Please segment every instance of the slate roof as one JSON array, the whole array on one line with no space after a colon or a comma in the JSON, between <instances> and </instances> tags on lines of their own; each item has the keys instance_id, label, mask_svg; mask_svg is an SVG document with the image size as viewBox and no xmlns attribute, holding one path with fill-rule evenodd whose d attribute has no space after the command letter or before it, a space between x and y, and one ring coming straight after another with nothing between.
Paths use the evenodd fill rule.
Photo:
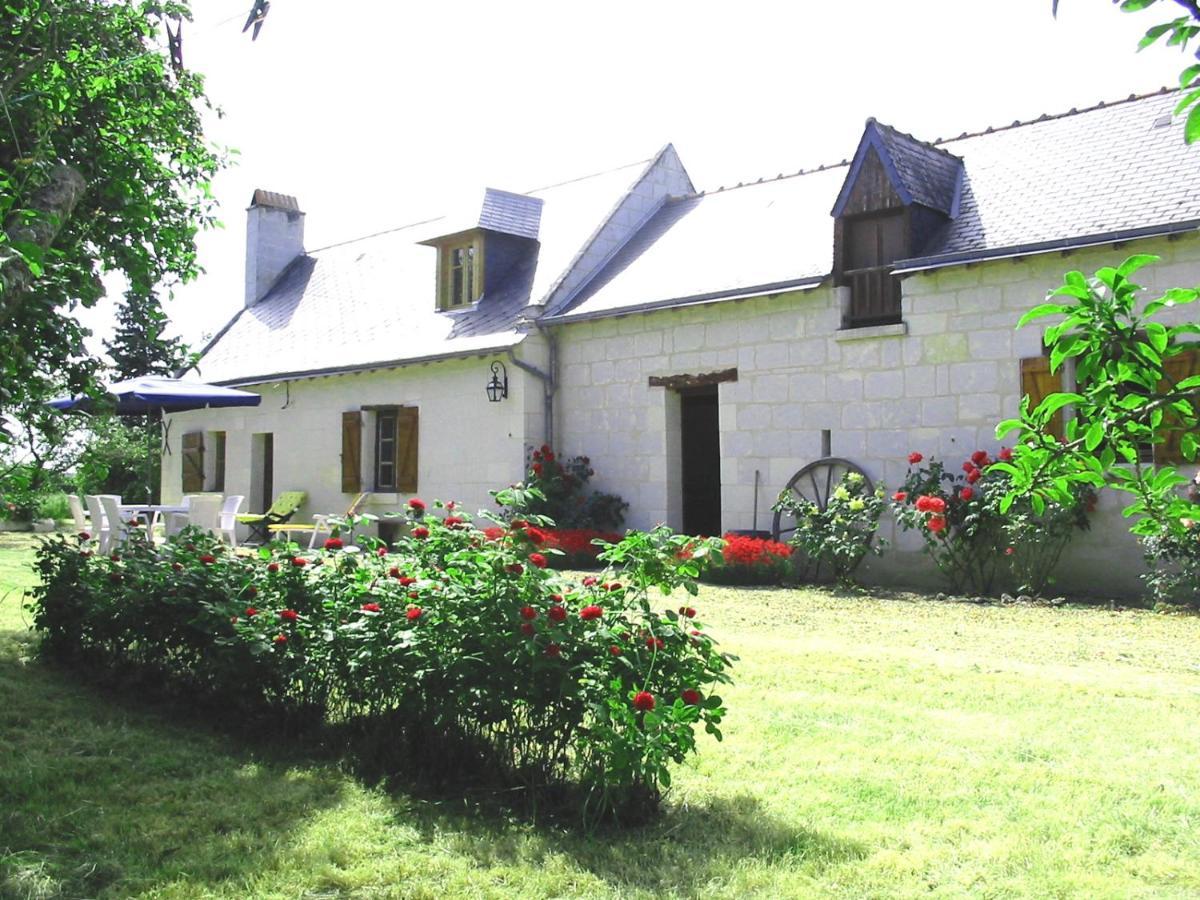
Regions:
<instances>
[{"instance_id":1,"label":"slate roof","mask_svg":"<svg viewBox=\"0 0 1200 900\"><path fill-rule=\"evenodd\" d=\"M958 201L963 170L962 160L945 149L926 143L886 125L870 120L869 124L875 127L904 187L915 202L954 217L958 215Z\"/></svg>"},{"instance_id":2,"label":"slate roof","mask_svg":"<svg viewBox=\"0 0 1200 900\"><path fill-rule=\"evenodd\" d=\"M572 181L528 192L530 196L491 190L482 217L498 230L539 237L537 253L509 274L499 291L490 292L469 309L448 314L435 310L436 251L417 243L454 232L456 226L446 219L431 220L310 252L294 261L260 302L239 312L208 346L196 369L201 377L212 383L249 384L295 376L375 368L459 355L504 350L522 340L515 324L536 290L535 280L554 281L647 164L641 162Z\"/></svg>"},{"instance_id":3,"label":"slate roof","mask_svg":"<svg viewBox=\"0 0 1200 900\"><path fill-rule=\"evenodd\" d=\"M1200 227L1200 158L1183 141L1181 122L1170 118L1179 92L1165 91L925 145L886 126L879 128L905 166L920 160L964 161L959 214L928 242L922 258L898 262L896 270L907 271ZM846 163L670 201L554 321L564 321L750 294L788 285L811 286L826 278L833 267L833 231L830 213L849 169ZM945 202L944 178L927 185L909 175L914 190L927 190L930 201Z\"/></svg>"}]
</instances>

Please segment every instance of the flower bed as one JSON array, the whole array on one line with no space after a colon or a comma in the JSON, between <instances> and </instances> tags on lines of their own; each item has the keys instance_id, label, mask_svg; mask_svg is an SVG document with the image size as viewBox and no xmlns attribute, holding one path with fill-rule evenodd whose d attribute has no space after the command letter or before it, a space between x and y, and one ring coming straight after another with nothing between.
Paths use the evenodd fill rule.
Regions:
<instances>
[{"instance_id":1,"label":"flower bed","mask_svg":"<svg viewBox=\"0 0 1200 900\"><path fill-rule=\"evenodd\" d=\"M79 538L53 538L38 553L39 585L32 606L44 656L83 668L101 678L134 678L244 713L280 712L345 727L380 749L391 772L410 766L415 754L422 766L453 772L466 766L497 783L528 788L573 783L584 788L590 810L645 808L671 780L668 766L695 750L695 724L717 736L725 708L713 687L726 680L731 658L720 652L693 609L652 609L649 589L691 588L714 542L698 542L663 530L631 534L604 553L610 569L577 582L551 571L535 525L515 519L492 541L459 516L432 513L414 499L407 516L408 532L391 551L368 537L352 548L336 535L314 554L277 541L250 558L232 554L209 536L193 530L159 548L136 538L110 557L94 555Z\"/></svg>"},{"instance_id":2,"label":"flower bed","mask_svg":"<svg viewBox=\"0 0 1200 900\"><path fill-rule=\"evenodd\" d=\"M790 574L790 557L793 549L786 544L767 539L727 532L722 538L723 546L719 562L705 571L703 580L718 584L745 585L777 585L787 580Z\"/></svg>"}]
</instances>

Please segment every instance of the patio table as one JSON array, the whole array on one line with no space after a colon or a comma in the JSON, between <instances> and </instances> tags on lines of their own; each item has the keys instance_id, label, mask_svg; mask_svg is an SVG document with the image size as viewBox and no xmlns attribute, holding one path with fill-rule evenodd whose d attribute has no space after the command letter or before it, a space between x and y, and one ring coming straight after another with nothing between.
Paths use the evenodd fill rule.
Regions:
<instances>
[{"instance_id":1,"label":"patio table","mask_svg":"<svg viewBox=\"0 0 1200 900\"><path fill-rule=\"evenodd\" d=\"M119 508L123 517L135 518L146 518L149 531L153 530L163 516L172 513L187 513L188 506L178 505L152 504L121 504Z\"/></svg>"}]
</instances>

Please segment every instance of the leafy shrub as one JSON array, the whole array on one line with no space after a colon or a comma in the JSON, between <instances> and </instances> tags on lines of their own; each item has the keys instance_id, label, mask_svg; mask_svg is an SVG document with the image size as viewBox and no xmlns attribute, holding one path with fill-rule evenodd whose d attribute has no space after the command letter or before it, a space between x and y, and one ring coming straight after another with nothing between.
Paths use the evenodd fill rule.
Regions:
<instances>
[{"instance_id":1,"label":"leafy shrub","mask_svg":"<svg viewBox=\"0 0 1200 900\"><path fill-rule=\"evenodd\" d=\"M599 556L605 544L615 543L623 539L620 534L592 529L563 529L546 527L539 529L530 529L531 534L538 537L537 543L544 549L559 551L548 556L549 566L555 569L587 569L599 566ZM488 540L499 540L506 530L498 526L483 529Z\"/></svg>"},{"instance_id":2,"label":"leafy shrub","mask_svg":"<svg viewBox=\"0 0 1200 900\"><path fill-rule=\"evenodd\" d=\"M1089 528L1088 513L1094 509L1096 497L1090 487L1076 486L1073 504L1046 503L1039 513L1030 499L1019 499L1005 510L1002 503L1011 486L1009 473L992 466L993 461L985 451L977 450L961 465L961 472L947 473L942 463L932 458L923 466L924 458L918 451L909 455L909 468L903 487L893 495L893 509L899 525L906 530L918 530L925 540L925 549L954 590L986 595L992 593L999 582L1023 592L1040 595L1052 581L1053 571L1075 531ZM1006 462L1012 454L1003 447L997 457Z\"/></svg>"},{"instance_id":3,"label":"leafy shrub","mask_svg":"<svg viewBox=\"0 0 1200 900\"><path fill-rule=\"evenodd\" d=\"M609 570L576 582L548 569L549 551L536 541L539 519L513 520L493 542L452 510L412 500L405 521L407 532L392 549L365 535L350 547L347 534L368 520L348 520L319 552L302 554L297 544L274 543L249 556L231 553L211 536L191 529L159 548L137 535L109 558L98 556L79 538L50 539L37 554L41 582L31 601L44 655L110 679L132 678L245 713L279 713L340 728L379 750L389 771L418 769L429 775L473 773L491 783L533 790L572 783L583 791L589 815L646 812L670 783L669 765L695 750L695 724L718 737L725 706L713 688L727 680L732 657L720 652L693 609L655 609L650 592L690 591L715 543L673 535L666 529L631 535L603 551ZM521 500L504 491L498 500L515 507Z\"/></svg>"},{"instance_id":4,"label":"leafy shrub","mask_svg":"<svg viewBox=\"0 0 1200 900\"><path fill-rule=\"evenodd\" d=\"M730 532L724 535L720 562L707 570L704 577L706 581L719 584L742 585L775 585L783 583L789 577L792 548L784 543Z\"/></svg>"},{"instance_id":5,"label":"leafy shrub","mask_svg":"<svg viewBox=\"0 0 1200 900\"><path fill-rule=\"evenodd\" d=\"M587 483L595 474L588 457L580 456L562 460L547 444L532 452L524 485L531 490L521 512L548 518L558 528L573 530L580 529L612 532L621 528L629 504L615 494L587 491Z\"/></svg>"},{"instance_id":6,"label":"leafy shrub","mask_svg":"<svg viewBox=\"0 0 1200 900\"><path fill-rule=\"evenodd\" d=\"M853 583L852 574L868 552L880 554L887 543L883 539L875 540L879 519L886 506L883 489L870 490L865 478L857 472L847 472L829 497L825 509L821 509L816 503L788 492L782 493L774 508L791 514L796 519L796 529L789 543L801 552L810 563L810 576L818 577L822 566L831 573L836 583L845 586Z\"/></svg>"}]
</instances>

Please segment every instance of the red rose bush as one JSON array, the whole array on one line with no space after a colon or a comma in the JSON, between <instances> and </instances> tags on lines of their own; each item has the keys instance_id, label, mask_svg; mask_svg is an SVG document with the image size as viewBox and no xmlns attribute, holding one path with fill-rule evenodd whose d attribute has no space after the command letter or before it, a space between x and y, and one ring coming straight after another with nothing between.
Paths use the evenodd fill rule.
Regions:
<instances>
[{"instance_id":1,"label":"red rose bush","mask_svg":"<svg viewBox=\"0 0 1200 900\"><path fill-rule=\"evenodd\" d=\"M492 518L500 533L491 540L465 516L447 525L442 504L409 504L403 515L409 529L383 556L380 541L361 535L344 538L366 522L352 520L322 548L298 557L296 545L277 541L251 555L220 552L217 539L193 529L159 547L138 535L125 544L118 559L88 555L79 537L50 539L38 554L41 582L31 602L44 656L85 669L100 680L141 683L247 715L282 714L354 735L394 772L419 771L439 779L471 770L506 786L534 787L575 783L589 811L646 811L670 782L670 767L695 750L697 725L719 738L725 707L715 688L727 680L731 659L702 625L702 610L657 608L651 598L680 587L695 593L697 576L720 542L681 537L662 529L603 546L604 573L578 581L542 564L559 553L541 537L542 518ZM514 510L519 499L500 491L498 506Z\"/></svg>"}]
</instances>

